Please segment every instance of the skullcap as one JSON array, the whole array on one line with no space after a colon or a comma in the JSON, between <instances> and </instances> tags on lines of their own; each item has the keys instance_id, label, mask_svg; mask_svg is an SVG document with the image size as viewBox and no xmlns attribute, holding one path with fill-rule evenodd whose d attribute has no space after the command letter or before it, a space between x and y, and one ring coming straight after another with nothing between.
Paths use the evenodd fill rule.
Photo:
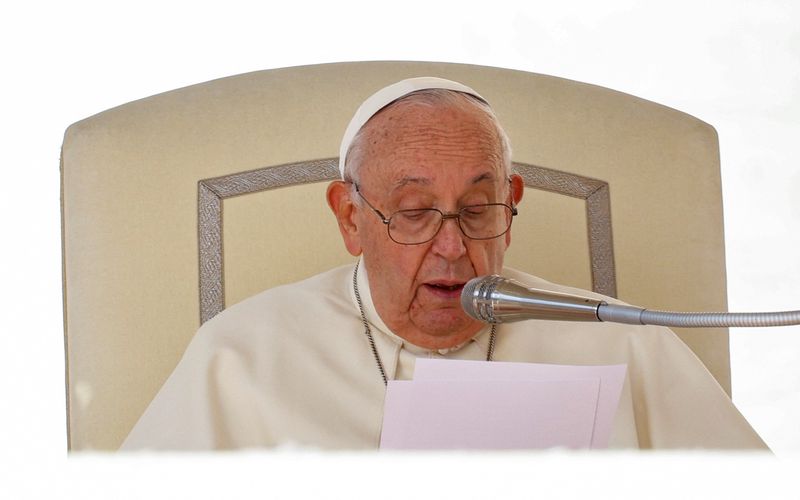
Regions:
<instances>
[{"instance_id":1,"label":"skullcap","mask_svg":"<svg viewBox=\"0 0 800 500\"><path fill-rule=\"evenodd\" d=\"M435 77L418 77L403 80L383 88L372 95L363 102L354 115L345 131L340 147L339 164L340 175L343 179L347 153L354 138L368 120L383 108L395 101L413 92L430 89L440 89L451 90L469 94L485 102L485 99L472 89L458 82Z\"/></svg>"}]
</instances>

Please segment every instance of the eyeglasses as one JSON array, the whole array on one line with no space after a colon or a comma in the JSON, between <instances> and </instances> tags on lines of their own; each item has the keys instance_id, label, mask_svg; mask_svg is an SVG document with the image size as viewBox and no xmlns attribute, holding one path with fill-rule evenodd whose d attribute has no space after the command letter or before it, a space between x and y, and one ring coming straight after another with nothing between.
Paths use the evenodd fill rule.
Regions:
<instances>
[{"instance_id":1,"label":"eyeglasses","mask_svg":"<svg viewBox=\"0 0 800 500\"><path fill-rule=\"evenodd\" d=\"M518 213L516 208L502 203L494 203L464 206L456 213L446 213L434 208L412 209L400 210L394 213L387 218L363 196L358 185L354 183L355 190L366 204L370 207L387 227L389 237L398 244L409 245L423 244L431 240L437 235L446 219L456 219L461 232L470 239L481 240L493 239L503 235L510 229L513 217Z\"/></svg>"}]
</instances>

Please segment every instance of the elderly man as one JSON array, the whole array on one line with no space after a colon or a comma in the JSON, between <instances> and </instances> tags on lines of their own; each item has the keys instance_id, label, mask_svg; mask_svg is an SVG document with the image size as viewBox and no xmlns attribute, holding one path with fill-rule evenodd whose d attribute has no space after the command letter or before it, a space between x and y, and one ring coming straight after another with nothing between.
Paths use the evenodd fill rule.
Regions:
<instances>
[{"instance_id":1,"label":"elderly man","mask_svg":"<svg viewBox=\"0 0 800 500\"><path fill-rule=\"evenodd\" d=\"M377 448L380 438L386 381L411 378L417 357L575 364L628 364L628 372L611 438L611 447L673 447L764 448L763 443L701 363L671 331L663 328L539 321L489 326L469 318L460 307L461 287L473 277L497 273L543 289L584 294L503 267L503 256L511 241L511 224L523 194L523 180L511 172L510 145L490 106L473 90L455 82L433 78L420 78L402 81L377 92L359 108L345 134L340 155L341 179L328 187L327 197L348 251L361 260L295 284L269 290L227 309L201 327L176 369L124 443L123 448L224 449L292 443L329 448Z\"/></svg>"}]
</instances>

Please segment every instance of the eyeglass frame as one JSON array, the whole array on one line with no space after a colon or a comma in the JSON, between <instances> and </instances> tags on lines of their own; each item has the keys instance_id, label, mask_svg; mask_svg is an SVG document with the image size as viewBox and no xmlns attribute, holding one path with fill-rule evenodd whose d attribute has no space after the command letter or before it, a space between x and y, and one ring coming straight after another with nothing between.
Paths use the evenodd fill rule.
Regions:
<instances>
[{"instance_id":1,"label":"eyeglass frame","mask_svg":"<svg viewBox=\"0 0 800 500\"><path fill-rule=\"evenodd\" d=\"M425 244L433 240L439 233L444 225L445 220L450 219L455 219L460 232L466 237L472 240L485 241L497 238L507 233L510 229L513 222L513 217L518 216L518 209L513 205L508 205L504 203L492 203L469 205L462 207L456 212L444 212L434 207L413 209L404 209L395 211L387 217L371 203L366 198L361 191L359 185L354 181L346 181L353 185L357 194L378 217L387 228L387 234L392 241L398 244L408 246ZM428 210L438 212L441 216L439 226L430 238L421 242L411 243L403 243L398 241L393 238L389 226L393 217L402 212L420 211L418 210ZM487 207L490 206L503 206L510 210L511 218L506 229L498 235L482 238L476 238L469 235L465 232L461 222L461 214L466 209L478 207ZM512 181L508 178L510 185Z\"/></svg>"}]
</instances>

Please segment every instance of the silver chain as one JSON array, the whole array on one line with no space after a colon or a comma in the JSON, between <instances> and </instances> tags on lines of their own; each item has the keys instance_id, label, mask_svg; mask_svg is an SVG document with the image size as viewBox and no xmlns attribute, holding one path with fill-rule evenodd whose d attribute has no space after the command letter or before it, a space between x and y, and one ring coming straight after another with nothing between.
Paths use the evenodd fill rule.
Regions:
<instances>
[{"instance_id":1,"label":"silver chain","mask_svg":"<svg viewBox=\"0 0 800 500\"><path fill-rule=\"evenodd\" d=\"M357 261L353 275L353 286L362 321L365 328L365 332L377 366L385 386L388 385L388 379L382 362L380 357L368 322L365 315L362 301L357 284L357 275L359 263ZM496 324L492 324L486 357L486 361L492 361L496 342Z\"/></svg>"},{"instance_id":2,"label":"silver chain","mask_svg":"<svg viewBox=\"0 0 800 500\"><path fill-rule=\"evenodd\" d=\"M359 264L357 261L353 275L353 285L356 298L363 324L365 328L365 333L367 337L377 365L381 375L384 385L388 385L388 381L384 367L377 350L375 342L365 315L362 302L357 284L357 273Z\"/></svg>"}]
</instances>

